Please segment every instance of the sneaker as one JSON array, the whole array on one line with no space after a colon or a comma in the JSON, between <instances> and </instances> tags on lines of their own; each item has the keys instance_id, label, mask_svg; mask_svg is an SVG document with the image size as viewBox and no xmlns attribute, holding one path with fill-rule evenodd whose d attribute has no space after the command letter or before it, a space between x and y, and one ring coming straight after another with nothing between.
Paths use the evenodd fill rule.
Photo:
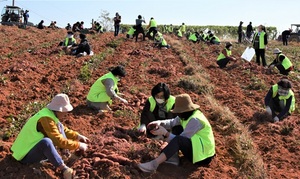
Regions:
<instances>
[{"instance_id":1,"label":"sneaker","mask_svg":"<svg viewBox=\"0 0 300 179\"><path fill-rule=\"evenodd\" d=\"M67 168L63 173L63 175L64 179L72 179L73 177L73 169L69 168Z\"/></svg>"},{"instance_id":2,"label":"sneaker","mask_svg":"<svg viewBox=\"0 0 300 179\"><path fill-rule=\"evenodd\" d=\"M152 161L144 163L142 163L138 164L139 169L144 172L149 172L147 173L154 172L157 168L159 166L155 165L155 161L153 159Z\"/></svg>"},{"instance_id":3,"label":"sneaker","mask_svg":"<svg viewBox=\"0 0 300 179\"><path fill-rule=\"evenodd\" d=\"M166 163L178 166L180 162L178 154L174 154L172 157L165 161L165 163Z\"/></svg>"}]
</instances>

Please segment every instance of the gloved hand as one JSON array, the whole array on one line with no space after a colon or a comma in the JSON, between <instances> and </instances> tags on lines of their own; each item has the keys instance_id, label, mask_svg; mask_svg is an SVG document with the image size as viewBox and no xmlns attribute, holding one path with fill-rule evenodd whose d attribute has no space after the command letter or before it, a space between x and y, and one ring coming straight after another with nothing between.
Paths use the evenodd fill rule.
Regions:
<instances>
[{"instance_id":1,"label":"gloved hand","mask_svg":"<svg viewBox=\"0 0 300 179\"><path fill-rule=\"evenodd\" d=\"M155 120L157 121L153 121L148 124L147 127L151 125L155 125L160 126L161 122L160 120Z\"/></svg>"},{"instance_id":2,"label":"gloved hand","mask_svg":"<svg viewBox=\"0 0 300 179\"><path fill-rule=\"evenodd\" d=\"M162 126L158 126L158 129L150 131L153 135L160 135L164 136L168 131Z\"/></svg>"},{"instance_id":3,"label":"gloved hand","mask_svg":"<svg viewBox=\"0 0 300 179\"><path fill-rule=\"evenodd\" d=\"M266 106L266 112L270 115L272 115L272 111L270 107L268 106Z\"/></svg>"},{"instance_id":4,"label":"gloved hand","mask_svg":"<svg viewBox=\"0 0 300 179\"><path fill-rule=\"evenodd\" d=\"M146 133L146 128L145 124L141 124L139 128L138 129L139 132L142 133Z\"/></svg>"},{"instance_id":5,"label":"gloved hand","mask_svg":"<svg viewBox=\"0 0 300 179\"><path fill-rule=\"evenodd\" d=\"M273 118L274 122L278 122L279 120L280 119L276 116Z\"/></svg>"},{"instance_id":6,"label":"gloved hand","mask_svg":"<svg viewBox=\"0 0 300 179\"><path fill-rule=\"evenodd\" d=\"M122 102L126 104L128 104L128 101L118 96L115 97L120 100Z\"/></svg>"},{"instance_id":7,"label":"gloved hand","mask_svg":"<svg viewBox=\"0 0 300 179\"><path fill-rule=\"evenodd\" d=\"M85 143L79 142L79 149L83 151L86 151L88 147L89 146Z\"/></svg>"},{"instance_id":8,"label":"gloved hand","mask_svg":"<svg viewBox=\"0 0 300 179\"><path fill-rule=\"evenodd\" d=\"M85 143L89 143L90 141L88 138L80 134L78 134L78 140Z\"/></svg>"}]
</instances>

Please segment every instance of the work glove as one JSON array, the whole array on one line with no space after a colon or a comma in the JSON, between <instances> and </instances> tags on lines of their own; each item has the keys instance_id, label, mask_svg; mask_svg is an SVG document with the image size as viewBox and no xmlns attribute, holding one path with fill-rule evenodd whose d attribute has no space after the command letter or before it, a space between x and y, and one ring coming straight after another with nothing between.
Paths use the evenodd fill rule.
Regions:
<instances>
[{"instance_id":1,"label":"work glove","mask_svg":"<svg viewBox=\"0 0 300 179\"><path fill-rule=\"evenodd\" d=\"M280 119L276 116L273 118L274 122L278 122L279 120Z\"/></svg>"},{"instance_id":2,"label":"work glove","mask_svg":"<svg viewBox=\"0 0 300 179\"><path fill-rule=\"evenodd\" d=\"M266 112L270 115L272 115L272 111L270 107L268 106L266 106Z\"/></svg>"},{"instance_id":3,"label":"work glove","mask_svg":"<svg viewBox=\"0 0 300 179\"><path fill-rule=\"evenodd\" d=\"M89 146L85 143L79 142L79 149L83 151L86 151L88 147Z\"/></svg>"},{"instance_id":4,"label":"work glove","mask_svg":"<svg viewBox=\"0 0 300 179\"><path fill-rule=\"evenodd\" d=\"M150 131L153 135L158 135L165 136L166 135L168 131L162 126L158 126L158 129Z\"/></svg>"},{"instance_id":5,"label":"work glove","mask_svg":"<svg viewBox=\"0 0 300 179\"><path fill-rule=\"evenodd\" d=\"M145 124L141 124L139 128L138 129L139 132L142 133L146 133L146 128Z\"/></svg>"},{"instance_id":6,"label":"work glove","mask_svg":"<svg viewBox=\"0 0 300 179\"><path fill-rule=\"evenodd\" d=\"M151 125L155 125L160 126L161 122L160 120L155 120L157 121L153 121L148 124L147 127Z\"/></svg>"},{"instance_id":7,"label":"work glove","mask_svg":"<svg viewBox=\"0 0 300 179\"><path fill-rule=\"evenodd\" d=\"M85 143L89 143L90 141L88 138L80 134L78 134L78 140Z\"/></svg>"},{"instance_id":8,"label":"work glove","mask_svg":"<svg viewBox=\"0 0 300 179\"><path fill-rule=\"evenodd\" d=\"M128 104L128 101L118 96L115 97L118 99L123 103Z\"/></svg>"}]
</instances>

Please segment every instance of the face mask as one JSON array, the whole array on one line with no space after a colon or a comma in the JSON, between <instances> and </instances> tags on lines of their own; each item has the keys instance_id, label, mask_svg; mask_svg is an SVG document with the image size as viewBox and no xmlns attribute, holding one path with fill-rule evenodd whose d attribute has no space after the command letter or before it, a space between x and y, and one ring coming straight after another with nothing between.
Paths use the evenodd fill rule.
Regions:
<instances>
[{"instance_id":1,"label":"face mask","mask_svg":"<svg viewBox=\"0 0 300 179\"><path fill-rule=\"evenodd\" d=\"M230 51L232 48L232 46L230 46L229 49Z\"/></svg>"},{"instance_id":2,"label":"face mask","mask_svg":"<svg viewBox=\"0 0 300 179\"><path fill-rule=\"evenodd\" d=\"M160 104L161 104L165 102L165 100L163 99L156 98L156 102Z\"/></svg>"},{"instance_id":3,"label":"face mask","mask_svg":"<svg viewBox=\"0 0 300 179\"><path fill-rule=\"evenodd\" d=\"M116 77L117 81L120 81L120 78L118 77Z\"/></svg>"},{"instance_id":4,"label":"face mask","mask_svg":"<svg viewBox=\"0 0 300 179\"><path fill-rule=\"evenodd\" d=\"M280 96L284 96L288 95L289 91L289 90L284 89L280 88L278 89L278 93Z\"/></svg>"}]
</instances>

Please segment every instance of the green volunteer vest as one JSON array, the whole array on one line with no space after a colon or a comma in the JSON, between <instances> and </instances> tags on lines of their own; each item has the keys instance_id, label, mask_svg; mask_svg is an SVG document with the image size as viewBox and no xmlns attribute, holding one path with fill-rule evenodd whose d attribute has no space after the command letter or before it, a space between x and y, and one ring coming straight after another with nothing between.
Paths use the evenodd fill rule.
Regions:
<instances>
[{"instance_id":1,"label":"green volunteer vest","mask_svg":"<svg viewBox=\"0 0 300 179\"><path fill-rule=\"evenodd\" d=\"M153 18L150 22L150 27L157 27L157 24L155 20Z\"/></svg>"},{"instance_id":2,"label":"green volunteer vest","mask_svg":"<svg viewBox=\"0 0 300 179\"><path fill-rule=\"evenodd\" d=\"M112 102L111 98L107 95L105 86L103 85L102 80L110 78L114 81L114 86L113 90L117 90L118 93L118 86L117 88L118 81L116 77L110 72L101 77L92 85L90 90L87 96L87 99L92 102L109 102L110 105Z\"/></svg>"},{"instance_id":3,"label":"green volunteer vest","mask_svg":"<svg viewBox=\"0 0 300 179\"><path fill-rule=\"evenodd\" d=\"M286 100L292 96L292 100L291 105L289 111L290 115L295 109L295 97L293 92L290 88L288 95L284 96L279 96L279 100L284 100L284 105L286 105ZM276 84L272 86L272 90L273 92L272 96L273 98L277 95L278 91L278 84Z\"/></svg>"},{"instance_id":4,"label":"green volunteer vest","mask_svg":"<svg viewBox=\"0 0 300 179\"><path fill-rule=\"evenodd\" d=\"M226 58L226 56L222 53L220 53L217 59L218 62L220 60ZM226 47L225 49L228 57L229 56L230 57L232 53L230 49L229 51Z\"/></svg>"},{"instance_id":5,"label":"green volunteer vest","mask_svg":"<svg viewBox=\"0 0 300 179\"><path fill-rule=\"evenodd\" d=\"M168 30L171 34L173 31L173 26L169 26L168 29Z\"/></svg>"},{"instance_id":6,"label":"green volunteer vest","mask_svg":"<svg viewBox=\"0 0 300 179\"><path fill-rule=\"evenodd\" d=\"M21 130L11 148L11 149L13 153L12 155L15 159L19 161L23 159L32 148L40 141L44 138L44 135L40 132L37 131L37 123L40 118L45 117L49 117L55 121L55 123L59 123L59 119L55 116L54 112L50 110L47 108L43 108L43 109L29 119L25 124Z\"/></svg>"},{"instance_id":7,"label":"green volunteer vest","mask_svg":"<svg viewBox=\"0 0 300 179\"><path fill-rule=\"evenodd\" d=\"M65 41L64 46L68 46L72 44L72 43L76 43L76 39L73 37L71 40L71 44L69 44L69 38L66 38Z\"/></svg>"},{"instance_id":8,"label":"green volunteer vest","mask_svg":"<svg viewBox=\"0 0 300 179\"><path fill-rule=\"evenodd\" d=\"M212 38L211 36L211 40L213 37L215 37L215 41L218 42L220 42L220 39L216 36L214 35Z\"/></svg>"},{"instance_id":9,"label":"green volunteer vest","mask_svg":"<svg viewBox=\"0 0 300 179\"><path fill-rule=\"evenodd\" d=\"M204 127L199 131L191 137L192 146L193 154L193 163L195 163L203 160L214 155L215 155L215 142L213 133L212 128L206 117L204 115L200 110L195 110L192 116L190 116L188 120L180 120L183 128L185 130L186 126L191 119L192 118L198 119Z\"/></svg>"},{"instance_id":10,"label":"green volunteer vest","mask_svg":"<svg viewBox=\"0 0 300 179\"><path fill-rule=\"evenodd\" d=\"M290 58L288 58L283 54L279 54L278 59L280 56L284 56L285 57L283 61L282 60L282 64L285 70L289 69L292 65L291 61L288 59Z\"/></svg>"},{"instance_id":11,"label":"green volunteer vest","mask_svg":"<svg viewBox=\"0 0 300 179\"><path fill-rule=\"evenodd\" d=\"M195 33L194 33L189 36L189 40L196 42L197 41L197 37Z\"/></svg>"},{"instance_id":12,"label":"green volunteer vest","mask_svg":"<svg viewBox=\"0 0 300 179\"><path fill-rule=\"evenodd\" d=\"M135 31L136 30L132 27L131 27L128 32L127 34L129 35L133 35Z\"/></svg>"},{"instance_id":13,"label":"green volunteer vest","mask_svg":"<svg viewBox=\"0 0 300 179\"><path fill-rule=\"evenodd\" d=\"M182 37L182 31L180 30L178 30L178 34L177 32L178 37Z\"/></svg>"},{"instance_id":14,"label":"green volunteer vest","mask_svg":"<svg viewBox=\"0 0 300 179\"><path fill-rule=\"evenodd\" d=\"M180 29L180 31L184 33L185 31L186 33L186 25L182 25Z\"/></svg>"},{"instance_id":15,"label":"green volunteer vest","mask_svg":"<svg viewBox=\"0 0 300 179\"><path fill-rule=\"evenodd\" d=\"M259 39L259 49L265 49L264 37L265 33L263 30L260 34ZM258 32L256 32L254 36L254 38L252 39L255 39L258 34ZM254 44L254 40L253 40L253 44Z\"/></svg>"},{"instance_id":16,"label":"green volunteer vest","mask_svg":"<svg viewBox=\"0 0 300 179\"><path fill-rule=\"evenodd\" d=\"M165 104L166 110L168 113L172 108L175 103L175 97L171 95L170 96L167 101L167 102L166 106ZM148 98L150 105L150 112L153 112L156 106L156 101L153 96L152 96Z\"/></svg>"}]
</instances>

